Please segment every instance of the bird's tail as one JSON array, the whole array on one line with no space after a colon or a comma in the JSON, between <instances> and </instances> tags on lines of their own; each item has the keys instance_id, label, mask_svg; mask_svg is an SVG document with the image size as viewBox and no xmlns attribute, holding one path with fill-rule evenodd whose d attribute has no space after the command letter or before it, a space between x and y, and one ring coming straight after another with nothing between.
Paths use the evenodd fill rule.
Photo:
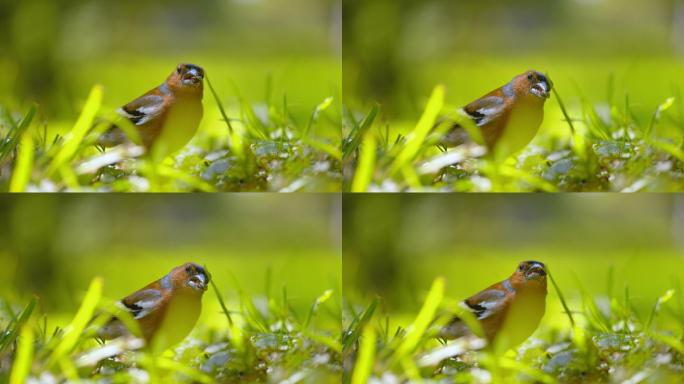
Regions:
<instances>
[{"instance_id":1,"label":"bird's tail","mask_svg":"<svg viewBox=\"0 0 684 384\"><path fill-rule=\"evenodd\" d=\"M107 148L129 142L127 137L123 130L116 125L112 124L107 130L98 137L97 144L103 147Z\"/></svg>"},{"instance_id":2,"label":"bird's tail","mask_svg":"<svg viewBox=\"0 0 684 384\"><path fill-rule=\"evenodd\" d=\"M431 131L437 130L441 126L447 124L446 133L440 136L439 145L445 147L453 147L468 143L472 141L467 132L460 124L454 121L454 119L447 116L439 116L436 120Z\"/></svg>"},{"instance_id":3,"label":"bird's tail","mask_svg":"<svg viewBox=\"0 0 684 384\"><path fill-rule=\"evenodd\" d=\"M441 328L439 332L438 337L449 340L459 338L461 337L475 335L466 324L463 320L458 317L454 317L449 323Z\"/></svg>"}]
</instances>

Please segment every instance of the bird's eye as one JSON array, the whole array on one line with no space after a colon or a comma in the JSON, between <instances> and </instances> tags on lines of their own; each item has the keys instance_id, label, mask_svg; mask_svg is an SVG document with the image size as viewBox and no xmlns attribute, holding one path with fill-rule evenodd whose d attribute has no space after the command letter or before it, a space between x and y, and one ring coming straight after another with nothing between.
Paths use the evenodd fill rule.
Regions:
<instances>
[{"instance_id":1,"label":"bird's eye","mask_svg":"<svg viewBox=\"0 0 684 384\"><path fill-rule=\"evenodd\" d=\"M180 74L182 69L182 68L183 67L179 66L177 68L177 73Z\"/></svg>"},{"instance_id":2,"label":"bird's eye","mask_svg":"<svg viewBox=\"0 0 684 384\"><path fill-rule=\"evenodd\" d=\"M188 266L187 268L186 266L186 272L188 273L192 273L193 271L193 270L192 266Z\"/></svg>"},{"instance_id":3,"label":"bird's eye","mask_svg":"<svg viewBox=\"0 0 684 384\"><path fill-rule=\"evenodd\" d=\"M532 75L531 73L527 75L527 79L530 80L534 79L533 78L533 73Z\"/></svg>"}]
</instances>

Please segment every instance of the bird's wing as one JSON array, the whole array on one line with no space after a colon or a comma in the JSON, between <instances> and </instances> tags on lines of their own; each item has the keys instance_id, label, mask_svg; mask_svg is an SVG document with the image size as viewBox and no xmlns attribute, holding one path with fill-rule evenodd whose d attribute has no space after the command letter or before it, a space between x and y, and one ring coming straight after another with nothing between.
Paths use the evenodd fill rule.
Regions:
<instances>
[{"instance_id":1,"label":"bird's wing","mask_svg":"<svg viewBox=\"0 0 684 384\"><path fill-rule=\"evenodd\" d=\"M135 319L139 319L144 317L150 313L150 312L159 307L163 298L162 292L156 289L143 289L132 294L122 300L121 303L125 308L127 310L131 312Z\"/></svg>"},{"instance_id":2,"label":"bird's wing","mask_svg":"<svg viewBox=\"0 0 684 384\"><path fill-rule=\"evenodd\" d=\"M164 99L161 95L149 94L141 97L125 105L118 110L119 114L130 120L134 125L142 125L154 118L160 115L163 110Z\"/></svg>"},{"instance_id":3,"label":"bird's wing","mask_svg":"<svg viewBox=\"0 0 684 384\"><path fill-rule=\"evenodd\" d=\"M465 306L475 314L478 320L481 320L489 317L504 310L505 306L505 302L507 299L505 292L497 289L487 289L472 296L464 301Z\"/></svg>"},{"instance_id":4,"label":"bird's wing","mask_svg":"<svg viewBox=\"0 0 684 384\"><path fill-rule=\"evenodd\" d=\"M503 97L497 96L485 96L465 106L463 109L475 122L479 126L484 125L501 115L505 109L505 101Z\"/></svg>"}]
</instances>

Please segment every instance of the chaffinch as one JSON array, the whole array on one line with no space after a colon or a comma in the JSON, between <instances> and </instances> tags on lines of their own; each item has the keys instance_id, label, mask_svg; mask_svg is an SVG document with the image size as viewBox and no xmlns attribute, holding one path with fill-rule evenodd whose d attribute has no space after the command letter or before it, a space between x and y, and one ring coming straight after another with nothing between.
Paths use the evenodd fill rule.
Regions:
<instances>
[{"instance_id":1,"label":"chaffinch","mask_svg":"<svg viewBox=\"0 0 684 384\"><path fill-rule=\"evenodd\" d=\"M506 350L523 342L535 331L545 312L545 302L547 290L546 269L543 263L536 261L523 261L510 277L487 288L463 301L464 308L472 312L480 322L485 336L489 343L499 350ZM452 322L441 330L440 336L447 338L455 338L467 335L471 332L460 318L454 318Z\"/></svg>"},{"instance_id":2,"label":"chaffinch","mask_svg":"<svg viewBox=\"0 0 684 384\"><path fill-rule=\"evenodd\" d=\"M193 64L179 64L175 70L169 75L165 82L117 110L122 117L128 119L136 128L144 147L160 157L173 153L184 146L193 137L197 130L203 114L202 100L204 71L201 67ZM113 126L99 138L98 144L107 147L121 144L129 141L121 127Z\"/></svg>"},{"instance_id":3,"label":"chaffinch","mask_svg":"<svg viewBox=\"0 0 684 384\"><path fill-rule=\"evenodd\" d=\"M162 350L174 345L183 340L193 328L201 312L201 301L203 293L207 290L211 277L205 269L197 264L189 262L172 269L166 276L151 283L121 300L118 304L122 310L128 311L138 323L141 333L147 344L156 350ZM107 340L130 334L128 330L120 319L114 317L98 331L98 336Z\"/></svg>"},{"instance_id":4,"label":"chaffinch","mask_svg":"<svg viewBox=\"0 0 684 384\"><path fill-rule=\"evenodd\" d=\"M532 69L515 77L511 81L465 106L462 110L480 129L484 142L490 151L499 156L505 157L522 149L531 141L536 134L543 120L543 107L546 99L550 97L552 82L543 74ZM455 146L470 141L467 132L459 125L455 125L439 142L446 146Z\"/></svg>"}]
</instances>

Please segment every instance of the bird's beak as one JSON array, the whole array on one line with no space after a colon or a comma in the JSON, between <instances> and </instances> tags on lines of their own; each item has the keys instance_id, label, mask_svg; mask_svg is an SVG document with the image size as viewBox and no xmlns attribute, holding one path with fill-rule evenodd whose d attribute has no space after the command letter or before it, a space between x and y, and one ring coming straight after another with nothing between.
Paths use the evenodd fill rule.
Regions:
<instances>
[{"instance_id":1,"label":"bird's beak","mask_svg":"<svg viewBox=\"0 0 684 384\"><path fill-rule=\"evenodd\" d=\"M182 76L182 80L183 84L187 85L196 86L202 83L203 77L203 75L196 69L192 68L186 71Z\"/></svg>"},{"instance_id":2,"label":"bird's beak","mask_svg":"<svg viewBox=\"0 0 684 384\"><path fill-rule=\"evenodd\" d=\"M545 99L550 97L550 93L551 87L548 82L542 80L533 85L530 91L534 95Z\"/></svg>"},{"instance_id":3,"label":"bird's beak","mask_svg":"<svg viewBox=\"0 0 684 384\"><path fill-rule=\"evenodd\" d=\"M528 280L539 280L546 277L547 274L545 269L543 265L539 264L533 264L533 265L529 267L525 274L525 278Z\"/></svg>"},{"instance_id":4,"label":"bird's beak","mask_svg":"<svg viewBox=\"0 0 684 384\"><path fill-rule=\"evenodd\" d=\"M189 282L189 285L193 288L197 290L206 291L208 288L208 282L206 276L202 274L199 274L192 277Z\"/></svg>"}]
</instances>

